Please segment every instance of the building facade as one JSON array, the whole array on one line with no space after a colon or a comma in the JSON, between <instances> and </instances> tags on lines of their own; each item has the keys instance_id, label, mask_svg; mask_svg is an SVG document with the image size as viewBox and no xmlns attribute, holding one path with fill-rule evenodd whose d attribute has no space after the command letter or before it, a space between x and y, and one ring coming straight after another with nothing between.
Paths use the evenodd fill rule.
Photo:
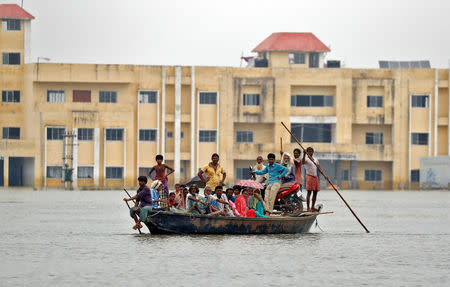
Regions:
<instances>
[{"instance_id":1,"label":"building facade","mask_svg":"<svg viewBox=\"0 0 450 287\"><path fill-rule=\"evenodd\" d=\"M73 188L116 188L135 185L137 176L146 174L155 161L155 154L163 154L167 164L175 168L171 184L189 179L197 174L198 169L210 162L211 153L219 153L221 165L227 170L227 183L247 176L248 167L258 156L273 152L279 154L281 137L284 150L291 152L297 146L280 123L284 122L305 145L314 147L322 168L340 188L365 189L406 189L419 187L420 159L425 156L449 155L449 69L414 68L371 69L325 68L325 54L329 49L310 33L274 33L253 51L258 53L254 67L233 67L169 66L71 64L32 62L29 58L29 38L32 16L16 5L0 5L2 63L0 67L2 98L0 105L0 127L2 131L0 142L0 186L62 187L65 170L73 169Z\"/></svg>"}]
</instances>

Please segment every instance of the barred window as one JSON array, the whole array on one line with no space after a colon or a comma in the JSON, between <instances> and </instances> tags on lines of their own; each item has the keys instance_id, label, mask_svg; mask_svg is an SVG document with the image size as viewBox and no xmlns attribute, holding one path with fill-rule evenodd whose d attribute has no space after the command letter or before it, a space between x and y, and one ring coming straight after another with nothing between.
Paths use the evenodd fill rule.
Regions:
<instances>
[{"instance_id":1,"label":"barred window","mask_svg":"<svg viewBox=\"0 0 450 287\"><path fill-rule=\"evenodd\" d=\"M2 92L2 102L11 102L9 103L16 102L20 102L20 91L16 90L5 90L3 91Z\"/></svg>"},{"instance_id":2,"label":"barred window","mask_svg":"<svg viewBox=\"0 0 450 287\"><path fill-rule=\"evenodd\" d=\"M20 139L20 128L18 127L3 127L2 132L2 138L5 139Z\"/></svg>"},{"instance_id":3,"label":"barred window","mask_svg":"<svg viewBox=\"0 0 450 287\"><path fill-rule=\"evenodd\" d=\"M123 139L123 129L106 129L106 140L109 141L122 141Z\"/></svg>"},{"instance_id":4,"label":"barred window","mask_svg":"<svg viewBox=\"0 0 450 287\"><path fill-rule=\"evenodd\" d=\"M418 169L416 170L411 170L411 182L420 182L420 170Z\"/></svg>"},{"instance_id":5,"label":"barred window","mask_svg":"<svg viewBox=\"0 0 450 287\"><path fill-rule=\"evenodd\" d=\"M367 107L383 107L383 96L369 96L371 95L367 96Z\"/></svg>"},{"instance_id":6,"label":"barred window","mask_svg":"<svg viewBox=\"0 0 450 287\"><path fill-rule=\"evenodd\" d=\"M252 106L258 106L260 103L260 95L258 94L244 94L243 97L243 105Z\"/></svg>"},{"instance_id":7,"label":"barred window","mask_svg":"<svg viewBox=\"0 0 450 287\"><path fill-rule=\"evenodd\" d=\"M216 142L216 131L214 130L200 130L199 133L199 141L202 142Z\"/></svg>"},{"instance_id":8,"label":"barred window","mask_svg":"<svg viewBox=\"0 0 450 287\"><path fill-rule=\"evenodd\" d=\"M332 107L333 105L333 96L331 95L291 95L291 106L296 107Z\"/></svg>"},{"instance_id":9,"label":"barred window","mask_svg":"<svg viewBox=\"0 0 450 287\"><path fill-rule=\"evenodd\" d=\"M293 53L289 53L289 64L305 64L306 54L303 52L297 52Z\"/></svg>"},{"instance_id":10,"label":"barred window","mask_svg":"<svg viewBox=\"0 0 450 287\"><path fill-rule=\"evenodd\" d=\"M215 105L217 102L217 92L200 92L199 95L199 103L202 104L208 104Z\"/></svg>"},{"instance_id":11,"label":"barred window","mask_svg":"<svg viewBox=\"0 0 450 287\"><path fill-rule=\"evenodd\" d=\"M117 92L115 91L100 91L99 94L99 102L102 103L117 103Z\"/></svg>"},{"instance_id":12,"label":"barred window","mask_svg":"<svg viewBox=\"0 0 450 287\"><path fill-rule=\"evenodd\" d=\"M21 20L19 19L4 19L2 22L2 30L5 31L20 31L21 29Z\"/></svg>"},{"instance_id":13,"label":"barred window","mask_svg":"<svg viewBox=\"0 0 450 287\"><path fill-rule=\"evenodd\" d=\"M79 128L78 131L78 140L85 141L92 141L93 139L93 129L91 128Z\"/></svg>"},{"instance_id":14,"label":"barred window","mask_svg":"<svg viewBox=\"0 0 450 287\"><path fill-rule=\"evenodd\" d=\"M343 169L342 171L342 175L341 180L344 181L349 181L349 169Z\"/></svg>"},{"instance_id":15,"label":"barred window","mask_svg":"<svg viewBox=\"0 0 450 287\"><path fill-rule=\"evenodd\" d=\"M109 179L122 179L123 177L123 167L106 167L106 178Z\"/></svg>"},{"instance_id":16,"label":"barred window","mask_svg":"<svg viewBox=\"0 0 450 287\"><path fill-rule=\"evenodd\" d=\"M4 65L20 65L21 63L21 59L20 53L2 53L3 66Z\"/></svg>"},{"instance_id":17,"label":"barred window","mask_svg":"<svg viewBox=\"0 0 450 287\"><path fill-rule=\"evenodd\" d=\"M428 145L428 133L411 133L411 144L414 145Z\"/></svg>"},{"instance_id":18,"label":"barred window","mask_svg":"<svg viewBox=\"0 0 450 287\"><path fill-rule=\"evenodd\" d=\"M156 129L140 129L139 132L139 140L142 141L156 141Z\"/></svg>"},{"instance_id":19,"label":"barred window","mask_svg":"<svg viewBox=\"0 0 450 287\"><path fill-rule=\"evenodd\" d=\"M252 143L253 141L253 131L236 131L236 142L239 143Z\"/></svg>"},{"instance_id":20,"label":"barred window","mask_svg":"<svg viewBox=\"0 0 450 287\"><path fill-rule=\"evenodd\" d=\"M139 176L147 176L145 177L149 178L149 175L148 174L151 169L151 167L139 167ZM153 171L152 176L155 174L155 171Z\"/></svg>"},{"instance_id":21,"label":"barred window","mask_svg":"<svg viewBox=\"0 0 450 287\"><path fill-rule=\"evenodd\" d=\"M302 142L324 142L331 143L333 140L333 130L337 130L335 124L324 124L302 123L291 123L291 129L292 133ZM291 142L294 143L295 141L291 136Z\"/></svg>"},{"instance_id":22,"label":"barred window","mask_svg":"<svg viewBox=\"0 0 450 287\"><path fill-rule=\"evenodd\" d=\"M63 90L47 90L47 102L65 102L65 91Z\"/></svg>"},{"instance_id":23,"label":"barred window","mask_svg":"<svg viewBox=\"0 0 450 287\"><path fill-rule=\"evenodd\" d=\"M249 168L236 168L236 174L235 176L236 180L249 179L250 179L250 175L248 174Z\"/></svg>"},{"instance_id":24,"label":"barred window","mask_svg":"<svg viewBox=\"0 0 450 287\"><path fill-rule=\"evenodd\" d=\"M91 166L79 166L77 169L77 178L82 179L92 179L93 177L93 167Z\"/></svg>"},{"instance_id":25,"label":"barred window","mask_svg":"<svg viewBox=\"0 0 450 287\"><path fill-rule=\"evenodd\" d=\"M47 166L47 178L54 179L61 179L62 177L62 167L60 166Z\"/></svg>"},{"instance_id":26,"label":"barred window","mask_svg":"<svg viewBox=\"0 0 450 287\"><path fill-rule=\"evenodd\" d=\"M47 127L47 140L62 140L64 135L65 129L64 127Z\"/></svg>"},{"instance_id":27,"label":"barred window","mask_svg":"<svg viewBox=\"0 0 450 287\"><path fill-rule=\"evenodd\" d=\"M424 108L428 107L429 97L428 95L412 95L411 98L411 107L420 107Z\"/></svg>"},{"instance_id":28,"label":"barred window","mask_svg":"<svg viewBox=\"0 0 450 287\"><path fill-rule=\"evenodd\" d=\"M378 133L368 132L370 133L366 133L366 144L383 144L383 133Z\"/></svg>"},{"instance_id":29,"label":"barred window","mask_svg":"<svg viewBox=\"0 0 450 287\"><path fill-rule=\"evenodd\" d=\"M380 170L365 170L365 181L374 181L379 182L377 181L382 181L382 171Z\"/></svg>"},{"instance_id":30,"label":"barred window","mask_svg":"<svg viewBox=\"0 0 450 287\"><path fill-rule=\"evenodd\" d=\"M157 98L158 92L156 91L139 91L139 103L157 103Z\"/></svg>"}]
</instances>

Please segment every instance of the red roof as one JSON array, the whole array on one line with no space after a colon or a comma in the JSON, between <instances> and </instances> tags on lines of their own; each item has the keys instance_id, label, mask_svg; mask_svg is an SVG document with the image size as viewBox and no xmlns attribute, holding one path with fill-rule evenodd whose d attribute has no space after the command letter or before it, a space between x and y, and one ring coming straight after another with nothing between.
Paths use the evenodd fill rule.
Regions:
<instances>
[{"instance_id":1,"label":"red roof","mask_svg":"<svg viewBox=\"0 0 450 287\"><path fill-rule=\"evenodd\" d=\"M252 52L268 51L272 50L285 51L320 51L329 52L330 50L327 46L318 39L314 34L310 33L293 33L284 32L280 33L273 33L255 48L254 48Z\"/></svg>"},{"instance_id":2,"label":"red roof","mask_svg":"<svg viewBox=\"0 0 450 287\"><path fill-rule=\"evenodd\" d=\"M0 7L0 18L15 19L34 19L34 16L30 14L19 6L15 4L1 4Z\"/></svg>"}]
</instances>

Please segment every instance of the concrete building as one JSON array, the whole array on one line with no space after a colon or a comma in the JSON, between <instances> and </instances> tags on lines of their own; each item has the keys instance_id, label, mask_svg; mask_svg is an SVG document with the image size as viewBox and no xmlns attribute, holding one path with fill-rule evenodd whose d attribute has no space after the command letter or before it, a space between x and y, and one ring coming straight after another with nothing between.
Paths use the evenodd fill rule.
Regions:
<instances>
[{"instance_id":1,"label":"concrete building","mask_svg":"<svg viewBox=\"0 0 450 287\"><path fill-rule=\"evenodd\" d=\"M341 188L380 189L406 189L419 187L421 156L449 155L449 73L448 69L412 68L359 69L325 67L325 55L330 49L311 33L274 33L254 49L258 55L252 68L222 67L67 64L30 62L29 39L32 16L17 5L0 5L2 28L0 32L0 47L3 62L0 66L2 98L0 105L0 127L2 131L0 142L0 186L60 187L65 163L73 170L73 187L78 188L109 188L136 185L136 176L148 173L156 154L163 154L167 163L177 170L169 183L187 180L195 175L198 169L208 163L213 152L219 153L230 184L235 180L246 176L249 163L253 163L257 156L279 151L282 136L284 150L291 152L296 146L280 123L285 122L306 146L313 146L324 170ZM72 141L63 135L70 132L78 136Z\"/></svg>"}]
</instances>

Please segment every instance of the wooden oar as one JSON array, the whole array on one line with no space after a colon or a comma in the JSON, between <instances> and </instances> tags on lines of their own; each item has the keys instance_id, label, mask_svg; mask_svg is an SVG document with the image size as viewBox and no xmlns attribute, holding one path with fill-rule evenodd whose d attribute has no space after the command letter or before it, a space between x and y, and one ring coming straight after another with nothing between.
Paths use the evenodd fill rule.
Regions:
<instances>
[{"instance_id":1,"label":"wooden oar","mask_svg":"<svg viewBox=\"0 0 450 287\"><path fill-rule=\"evenodd\" d=\"M335 186L328 177L322 170L315 162L311 156L307 153L305 149L295 136L287 127L282 121L281 123L289 133L293 139L297 142L302 149L304 153L306 153L308 157L314 164L329 183L337 193L355 217L365 230L367 233L371 233L361 221L353 210L340 193Z\"/></svg>"},{"instance_id":2,"label":"wooden oar","mask_svg":"<svg viewBox=\"0 0 450 287\"><path fill-rule=\"evenodd\" d=\"M124 190L127 194L129 197L130 199L131 197L131 196L125 188L124 189ZM128 201L125 201L129 209L131 209L130 205L129 205ZM141 230L139 229L141 228L138 228L139 234L142 234ZM140 222L140 220L139 215L136 214L137 217ZM133 202L134 203L135 203L134 199Z\"/></svg>"}]
</instances>

